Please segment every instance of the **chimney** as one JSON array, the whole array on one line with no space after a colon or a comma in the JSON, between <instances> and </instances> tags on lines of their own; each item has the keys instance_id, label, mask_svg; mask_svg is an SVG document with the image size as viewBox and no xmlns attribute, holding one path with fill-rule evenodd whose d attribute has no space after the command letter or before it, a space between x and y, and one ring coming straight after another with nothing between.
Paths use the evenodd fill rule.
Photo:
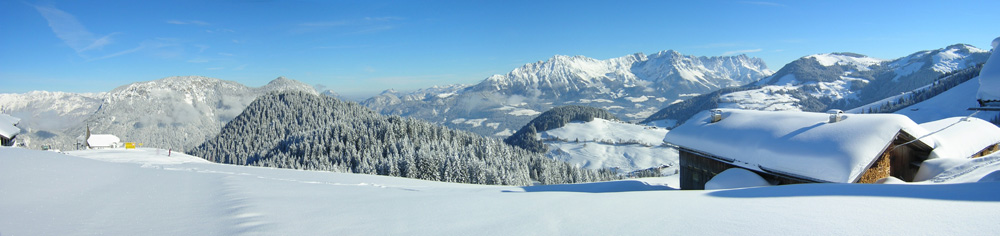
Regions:
<instances>
[{"instance_id":1,"label":"chimney","mask_svg":"<svg viewBox=\"0 0 1000 236\"><path fill-rule=\"evenodd\" d=\"M843 117L844 113L842 110L836 109L832 109L826 112L830 115L829 119L829 123L835 123L840 121L843 120L844 116Z\"/></svg>"},{"instance_id":2,"label":"chimney","mask_svg":"<svg viewBox=\"0 0 1000 236\"><path fill-rule=\"evenodd\" d=\"M715 109L711 110L711 123L715 123L721 121L722 117L722 111L718 109Z\"/></svg>"}]
</instances>

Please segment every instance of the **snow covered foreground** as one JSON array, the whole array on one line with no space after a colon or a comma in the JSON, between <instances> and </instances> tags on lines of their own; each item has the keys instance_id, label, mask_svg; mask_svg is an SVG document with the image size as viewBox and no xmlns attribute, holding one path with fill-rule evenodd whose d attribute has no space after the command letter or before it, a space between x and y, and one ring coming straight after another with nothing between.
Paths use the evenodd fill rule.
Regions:
<instances>
[{"instance_id":1,"label":"snow covered foreground","mask_svg":"<svg viewBox=\"0 0 1000 236\"><path fill-rule=\"evenodd\" d=\"M990 235L1000 230L1000 182L917 185L813 184L711 191L672 191L676 180L659 178L570 185L515 187L456 184L379 176L250 167L206 163L197 158L175 153L170 157L153 149L127 150L79 151L68 154L0 147L0 235L340 235L640 235L736 235L817 234L836 235L881 234L904 235Z\"/></svg>"}]
</instances>

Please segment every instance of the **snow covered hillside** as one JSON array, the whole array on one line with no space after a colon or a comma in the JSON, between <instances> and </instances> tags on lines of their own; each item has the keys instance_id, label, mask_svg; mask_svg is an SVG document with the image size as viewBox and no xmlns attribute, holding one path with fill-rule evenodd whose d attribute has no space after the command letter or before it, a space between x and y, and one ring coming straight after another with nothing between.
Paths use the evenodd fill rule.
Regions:
<instances>
[{"instance_id":1,"label":"snow covered hillside","mask_svg":"<svg viewBox=\"0 0 1000 236\"><path fill-rule=\"evenodd\" d=\"M829 106L837 108L850 108L923 86L928 84L942 75L970 67L985 61L988 52L962 43L941 49L917 52L906 57L893 60L882 60L856 54L838 53L810 55L788 65L771 77L758 82L761 88L727 94L720 98L720 107L762 110L802 110L817 111L825 109ZM825 107L819 107L815 104L809 104L811 99L820 103Z\"/></svg>"},{"instance_id":2,"label":"snow covered hillside","mask_svg":"<svg viewBox=\"0 0 1000 236\"><path fill-rule=\"evenodd\" d=\"M963 83L924 101L901 109L894 113L905 115L916 122L921 123L929 122L955 116L966 116L974 114L973 117L979 118L988 121L997 120L1000 112L996 111L970 111L968 108L979 106L976 100L976 93L979 88L979 82L978 78L974 78ZM862 112L865 107L873 106L877 106L883 103L881 100L870 105L855 109L850 111L855 113Z\"/></svg>"},{"instance_id":3,"label":"snow covered hillside","mask_svg":"<svg viewBox=\"0 0 1000 236\"><path fill-rule=\"evenodd\" d=\"M24 140L28 147L39 148L44 145L63 150L74 149L78 138L84 134L88 125L94 133L107 133L116 135L128 142L136 142L158 147L189 148L201 143L205 138L216 134L224 124L242 112L244 108L258 96L275 91L302 91L316 93L312 86L296 81L280 77L259 88L248 87L236 82L198 76L184 76L134 83L117 88L107 93L81 94L58 92L32 92L24 94L0 94L0 112L12 114L23 119L22 126L27 126L28 136Z\"/></svg>"},{"instance_id":4,"label":"snow covered hillside","mask_svg":"<svg viewBox=\"0 0 1000 236\"><path fill-rule=\"evenodd\" d=\"M9 235L467 235L646 235L650 234L689 235L770 235L781 234L840 235L896 234L905 235L991 235L999 230L1000 182L982 182L1000 179L986 170L995 170L1000 156L995 154L975 163L953 163L940 165L949 169L941 174L943 184L884 185L868 184L808 184L709 191L672 191L677 181L668 177L567 185L514 187L457 184L378 176L238 166L199 162L196 158L175 153L168 157L154 149L83 151L66 154L13 148L0 148L0 224L0 234ZM977 173L972 177L961 173Z\"/></svg>"},{"instance_id":5,"label":"snow covered hillside","mask_svg":"<svg viewBox=\"0 0 1000 236\"><path fill-rule=\"evenodd\" d=\"M640 53L604 60L578 56L555 56L547 60L527 64L503 75L494 75L477 84L469 86L461 85L423 90L406 95L390 90L362 103L381 113L413 117L443 124L453 128L468 130L484 135L508 136L517 130L533 116L557 106L570 105L586 105L605 109L626 120L641 120L666 105L691 96L731 86L738 86L756 81L772 73L760 59L743 55L727 57L699 57L683 55L675 51L670 50L648 55Z\"/></svg>"},{"instance_id":6,"label":"snow covered hillside","mask_svg":"<svg viewBox=\"0 0 1000 236\"><path fill-rule=\"evenodd\" d=\"M884 60L853 53L839 53L817 54L803 57L784 66L773 75L750 85L732 89L718 95L695 97L694 104L680 103L669 106L650 116L645 122L668 119L675 120L683 120L693 114L710 108L729 108L776 111L784 110L803 111L824 111L830 109L848 109L874 102L928 85L942 77L983 63L989 55L988 51L964 44L956 44L941 49L922 51L894 60ZM713 104L707 108L698 104Z\"/></svg>"},{"instance_id":7,"label":"snow covered hillside","mask_svg":"<svg viewBox=\"0 0 1000 236\"><path fill-rule=\"evenodd\" d=\"M954 70L950 67L945 67L941 70L953 70L950 75L936 81L932 84L856 108L849 111L853 113L872 112L892 112L905 115L916 122L921 123L934 121L950 117L965 116L971 116L992 122L1000 125L1000 111L971 111L967 108L980 107L977 95L985 90L991 92L1000 88L992 88L982 87L981 75L978 71L1000 71L1000 63L986 63L978 68L974 67L962 70ZM947 54L943 56L934 57L937 59L950 59L954 62L955 54ZM895 107L897 108L886 111L885 107ZM999 41L995 38L993 47ZM1000 58L993 54L991 58Z\"/></svg>"},{"instance_id":8,"label":"snow covered hillside","mask_svg":"<svg viewBox=\"0 0 1000 236\"><path fill-rule=\"evenodd\" d=\"M554 159L568 162L572 164L591 169L614 168L624 172L628 172L657 167L665 167L659 170L664 175L673 175L677 169L678 157L677 149L663 145L663 139L668 130L661 128L626 123L596 118L589 122L571 122L562 127L538 133L538 137L549 147L546 155Z\"/></svg>"},{"instance_id":9,"label":"snow covered hillside","mask_svg":"<svg viewBox=\"0 0 1000 236\"><path fill-rule=\"evenodd\" d=\"M0 94L0 114L6 114L21 118L22 122L18 125L24 133L18 136L19 141L31 147L41 147L33 142L37 140L42 144L45 140L53 138L63 133L68 129L81 125L83 121L97 110L107 93L74 93L39 91L33 91L28 93L18 94Z\"/></svg>"}]
</instances>

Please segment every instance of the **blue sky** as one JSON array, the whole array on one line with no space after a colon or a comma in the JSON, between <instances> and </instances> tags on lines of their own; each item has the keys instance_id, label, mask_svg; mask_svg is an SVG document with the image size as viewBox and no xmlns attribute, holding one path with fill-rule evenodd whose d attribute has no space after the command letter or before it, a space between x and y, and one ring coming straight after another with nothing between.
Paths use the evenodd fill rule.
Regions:
<instances>
[{"instance_id":1,"label":"blue sky","mask_svg":"<svg viewBox=\"0 0 1000 236\"><path fill-rule=\"evenodd\" d=\"M1000 35L1000 1L584 1L270 1L266 0L172 1L0 1L0 93L18 93L36 90L79 92L102 92L133 82L153 80L169 76L198 75L236 81L251 86L260 86L279 76L326 87L344 95L362 97L387 89L405 90L459 83L474 84L493 74L504 74L519 66L560 55L580 55L606 60L638 52L649 54L672 49L692 56L746 55L763 58L773 71L796 58L815 53L853 52L890 60L921 50L935 49L962 42L987 50L992 39Z\"/></svg>"}]
</instances>

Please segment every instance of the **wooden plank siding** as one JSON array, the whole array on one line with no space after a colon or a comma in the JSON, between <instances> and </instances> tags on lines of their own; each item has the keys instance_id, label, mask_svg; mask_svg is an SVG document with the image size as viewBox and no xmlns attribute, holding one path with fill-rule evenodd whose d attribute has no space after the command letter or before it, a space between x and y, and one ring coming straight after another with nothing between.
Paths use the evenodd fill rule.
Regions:
<instances>
[{"instance_id":1,"label":"wooden plank siding","mask_svg":"<svg viewBox=\"0 0 1000 236\"><path fill-rule=\"evenodd\" d=\"M707 157L688 149L681 148L679 151L680 171L680 188L686 190L703 190L705 185L711 178L725 170L736 166Z\"/></svg>"},{"instance_id":2,"label":"wooden plank siding","mask_svg":"<svg viewBox=\"0 0 1000 236\"><path fill-rule=\"evenodd\" d=\"M0 136L0 146L12 146L13 144L13 138L9 138L2 136Z\"/></svg>"},{"instance_id":3,"label":"wooden plank siding","mask_svg":"<svg viewBox=\"0 0 1000 236\"><path fill-rule=\"evenodd\" d=\"M995 152L1000 151L1000 143L996 144L994 144L989 146L978 152L970 158L977 158L985 156L991 154Z\"/></svg>"},{"instance_id":4,"label":"wooden plank siding","mask_svg":"<svg viewBox=\"0 0 1000 236\"><path fill-rule=\"evenodd\" d=\"M728 169L733 168L742 168L726 162L723 158L715 157L692 150L684 148L679 148L680 160L680 187L684 190L703 190L705 185L711 178ZM780 185L819 182L787 176L776 175L768 172L763 172L755 170L750 170L760 176L771 184Z\"/></svg>"}]
</instances>

